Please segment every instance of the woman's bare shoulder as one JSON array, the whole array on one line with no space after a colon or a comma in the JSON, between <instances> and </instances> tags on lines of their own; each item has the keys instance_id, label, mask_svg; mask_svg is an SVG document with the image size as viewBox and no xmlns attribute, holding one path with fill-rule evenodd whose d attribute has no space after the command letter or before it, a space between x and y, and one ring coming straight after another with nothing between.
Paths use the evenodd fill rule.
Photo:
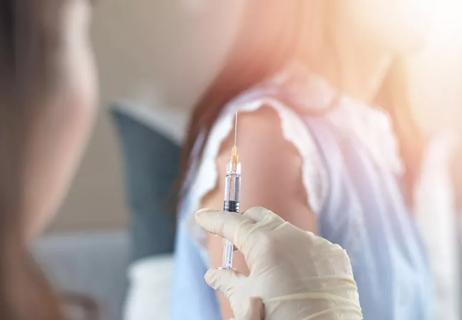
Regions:
<instances>
[{"instance_id":1,"label":"woman's bare shoulder","mask_svg":"<svg viewBox=\"0 0 462 320\"><path fill-rule=\"evenodd\" d=\"M302 227L312 230L314 226L307 217L310 213L308 205L306 191L303 184L302 173L303 159L295 146L284 137L280 116L274 108L263 106L256 111L239 113L238 120L237 144L242 166L242 207L247 208L255 206L264 206L280 214L288 220ZM217 166L223 173L229 157L233 143L233 136L231 132L222 145L217 160Z\"/></svg>"}]
</instances>

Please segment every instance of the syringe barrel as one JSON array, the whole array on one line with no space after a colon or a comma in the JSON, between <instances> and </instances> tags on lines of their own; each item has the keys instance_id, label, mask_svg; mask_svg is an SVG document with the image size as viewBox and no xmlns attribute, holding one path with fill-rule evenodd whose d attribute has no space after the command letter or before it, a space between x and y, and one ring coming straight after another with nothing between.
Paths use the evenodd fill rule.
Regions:
<instances>
[{"instance_id":1,"label":"syringe barrel","mask_svg":"<svg viewBox=\"0 0 462 320\"><path fill-rule=\"evenodd\" d=\"M239 213L240 193L241 171L240 162L234 165L230 162L227 167L225 181L224 207L224 211L230 212L234 212Z\"/></svg>"}]
</instances>

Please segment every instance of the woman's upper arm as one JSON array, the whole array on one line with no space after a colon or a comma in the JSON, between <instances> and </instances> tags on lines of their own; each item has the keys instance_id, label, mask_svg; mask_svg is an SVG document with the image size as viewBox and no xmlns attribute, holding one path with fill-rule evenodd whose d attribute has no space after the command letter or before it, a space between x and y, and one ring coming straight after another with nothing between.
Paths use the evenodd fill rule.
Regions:
<instances>
[{"instance_id":1,"label":"woman's upper arm","mask_svg":"<svg viewBox=\"0 0 462 320\"><path fill-rule=\"evenodd\" d=\"M272 108L263 107L255 112L239 114L238 133L238 149L242 167L241 190L241 211L256 206L263 206L277 213L287 221L303 229L316 232L316 220L308 205L307 196L302 179L302 168L303 160L295 147L288 141L283 136L278 114ZM216 160L219 179L216 188L203 199L201 205L205 207L216 208L221 208L223 204L225 166L229 158L233 141L232 134L222 143L219 155ZM209 240L209 253L212 266L217 267L221 265L222 253L222 240L212 236ZM247 273L247 268L244 261L240 255L236 253L234 266L239 272ZM229 307L224 299L220 298L224 318L231 316Z\"/></svg>"}]
</instances>

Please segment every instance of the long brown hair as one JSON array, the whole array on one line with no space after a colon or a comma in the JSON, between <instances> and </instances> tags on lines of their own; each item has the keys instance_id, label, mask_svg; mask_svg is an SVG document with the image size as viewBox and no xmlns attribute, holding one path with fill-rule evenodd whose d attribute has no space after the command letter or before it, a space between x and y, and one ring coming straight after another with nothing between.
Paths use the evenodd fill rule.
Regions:
<instances>
[{"instance_id":1,"label":"long brown hair","mask_svg":"<svg viewBox=\"0 0 462 320\"><path fill-rule=\"evenodd\" d=\"M312 1L296 0L292 1L266 0L256 0L247 3L238 34L223 67L194 107L183 149L181 172L178 184L184 188L180 193L180 200L186 191L185 186L185 180L193 162L193 148L200 134L208 136L212 127L226 103L247 89L261 82L294 59L310 64L310 52L320 50L335 51L335 47L328 37L320 39L316 29L322 28L326 33L330 32L329 26L323 18L316 14L322 10L328 10L329 1ZM406 180L408 185L412 183L419 161L423 143L418 128L414 123L409 102L407 96L405 69L399 60L391 68L388 76L378 97L382 106L391 116L398 136L400 140L401 152L407 169ZM301 30L306 29L307 22L313 30L312 34L304 34ZM202 142L194 156L201 156L205 143Z\"/></svg>"},{"instance_id":2,"label":"long brown hair","mask_svg":"<svg viewBox=\"0 0 462 320\"><path fill-rule=\"evenodd\" d=\"M26 157L26 150L29 144L30 136L29 128L36 117L47 105L46 97L56 82L58 66L55 55L60 39L59 34L60 30L58 19L61 7L66 1L58 0L35 1L25 0L5 0L0 3L0 255L0 318L5 319L25 319L54 320L63 319L63 315L57 296L51 288L28 250L25 232L29 213L24 212L24 177Z\"/></svg>"}]
</instances>

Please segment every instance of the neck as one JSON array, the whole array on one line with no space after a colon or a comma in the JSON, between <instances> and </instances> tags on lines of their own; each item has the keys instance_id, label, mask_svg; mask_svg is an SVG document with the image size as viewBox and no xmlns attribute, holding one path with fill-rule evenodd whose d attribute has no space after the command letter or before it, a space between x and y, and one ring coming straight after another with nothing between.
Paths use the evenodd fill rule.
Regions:
<instances>
[{"instance_id":1,"label":"neck","mask_svg":"<svg viewBox=\"0 0 462 320\"><path fill-rule=\"evenodd\" d=\"M355 99L367 102L372 102L378 93L388 70L392 63L393 59L393 55L382 48L370 46L372 45L363 39L356 39L344 28L338 28L342 30L335 30L330 38L331 46L325 50L320 49L315 51L315 56L310 57L310 68L316 73L324 77L328 82L342 93L347 95Z\"/></svg>"}]
</instances>

